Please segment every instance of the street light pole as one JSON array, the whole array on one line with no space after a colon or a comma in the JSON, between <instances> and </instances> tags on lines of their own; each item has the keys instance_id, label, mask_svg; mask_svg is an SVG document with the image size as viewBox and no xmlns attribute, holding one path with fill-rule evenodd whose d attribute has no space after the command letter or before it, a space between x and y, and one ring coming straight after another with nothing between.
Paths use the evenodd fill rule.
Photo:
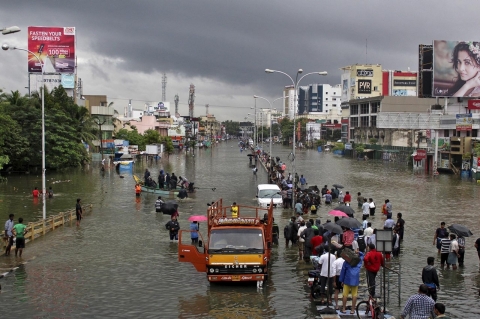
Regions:
<instances>
[{"instance_id":1,"label":"street light pole","mask_svg":"<svg viewBox=\"0 0 480 319\"><path fill-rule=\"evenodd\" d=\"M299 74L303 74L303 69L298 69L296 76L294 81L292 77L286 73L282 71L275 70L269 69L265 69L265 73L280 73L285 75L291 80L294 87L294 95L295 93L294 101L293 124L293 135L292 166L292 170L294 181L294 188L292 202L293 209L295 205L296 195L295 171L296 169L295 165L296 129L295 123L296 117L296 113L298 109L298 95L297 91L300 81L305 77L309 75L314 74L326 76L328 74L326 71L316 72L311 72L304 75L298 79Z\"/></svg>"},{"instance_id":2,"label":"street light pole","mask_svg":"<svg viewBox=\"0 0 480 319\"><path fill-rule=\"evenodd\" d=\"M254 94L254 99L260 99L264 100L268 102L270 107L270 123L269 128L270 126L269 147L270 164L269 177L269 182L271 181L270 176L271 170L273 169L272 164L273 157L272 152L272 105L273 105L275 101L282 99L289 98L287 97L280 97L273 100L273 102L271 102L267 99L263 97L255 95ZM262 128L262 136L263 134L263 126Z\"/></svg>"},{"instance_id":3,"label":"street light pole","mask_svg":"<svg viewBox=\"0 0 480 319\"><path fill-rule=\"evenodd\" d=\"M42 148L42 185L43 215L42 214L44 221L46 218L46 179L45 148L45 117L44 94L44 64L38 55L29 50L15 47L10 48L8 44L3 44L2 49L6 51L10 49L15 50L19 50L27 52L33 55L37 59L41 66L41 81L42 85L41 90L41 103L42 125L42 142L41 140Z\"/></svg>"}]
</instances>

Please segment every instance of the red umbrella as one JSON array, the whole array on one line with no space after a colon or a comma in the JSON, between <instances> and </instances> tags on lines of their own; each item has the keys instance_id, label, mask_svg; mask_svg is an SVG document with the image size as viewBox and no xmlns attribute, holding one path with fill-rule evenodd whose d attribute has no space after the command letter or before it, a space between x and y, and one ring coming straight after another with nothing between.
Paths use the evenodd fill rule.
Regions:
<instances>
[{"instance_id":1,"label":"red umbrella","mask_svg":"<svg viewBox=\"0 0 480 319\"><path fill-rule=\"evenodd\" d=\"M349 216L345 213L341 211L337 210L333 210L328 213L330 215L342 217L347 217Z\"/></svg>"},{"instance_id":2,"label":"red umbrella","mask_svg":"<svg viewBox=\"0 0 480 319\"><path fill-rule=\"evenodd\" d=\"M206 221L208 220L206 216L202 215L193 215L188 218L189 221L198 221L196 222Z\"/></svg>"}]
</instances>

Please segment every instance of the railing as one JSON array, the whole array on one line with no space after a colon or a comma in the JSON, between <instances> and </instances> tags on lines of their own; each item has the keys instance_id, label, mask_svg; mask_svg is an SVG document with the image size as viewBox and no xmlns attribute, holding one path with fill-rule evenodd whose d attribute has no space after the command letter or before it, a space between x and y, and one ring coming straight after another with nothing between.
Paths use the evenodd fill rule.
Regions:
<instances>
[{"instance_id":1,"label":"railing","mask_svg":"<svg viewBox=\"0 0 480 319\"><path fill-rule=\"evenodd\" d=\"M398 306L402 305L401 304L401 264L399 263L395 265L397 269L393 269L389 267L385 266L383 271L385 271L385 287L386 299L384 302L385 308L389 304L390 300L390 295L396 296L398 301ZM379 276L380 278L380 285L379 283L381 293L380 295L383 299L383 291L384 287L383 282L383 273Z\"/></svg>"},{"instance_id":2,"label":"railing","mask_svg":"<svg viewBox=\"0 0 480 319\"><path fill-rule=\"evenodd\" d=\"M28 223L26 226L27 233L25 235L26 244L27 243L36 239L55 229L64 225L69 222L70 226L76 219L76 213L75 208L66 212L59 213L58 215L51 216L43 220ZM83 213L84 215L87 211L92 212L92 205L86 205L82 207ZM4 231L2 231L1 236L4 237Z\"/></svg>"}]
</instances>

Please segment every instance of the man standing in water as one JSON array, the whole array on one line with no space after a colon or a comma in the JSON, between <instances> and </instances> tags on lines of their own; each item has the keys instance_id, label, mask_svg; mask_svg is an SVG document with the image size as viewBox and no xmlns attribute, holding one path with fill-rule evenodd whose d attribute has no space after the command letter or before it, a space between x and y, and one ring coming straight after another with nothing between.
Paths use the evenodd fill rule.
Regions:
<instances>
[{"instance_id":1,"label":"man standing in water","mask_svg":"<svg viewBox=\"0 0 480 319\"><path fill-rule=\"evenodd\" d=\"M176 215L172 215L171 219L165 226L168 231L169 229L170 241L174 241L172 240L178 241L178 231L180 230L180 226L177 220L177 219Z\"/></svg>"},{"instance_id":2,"label":"man standing in water","mask_svg":"<svg viewBox=\"0 0 480 319\"><path fill-rule=\"evenodd\" d=\"M437 245L436 246L438 250L438 254L440 254L441 250L441 240L445 238L449 239L448 238L448 232L446 228L445 227L445 222L441 222L441 224L440 228L437 228L437 229L434 236L433 245Z\"/></svg>"},{"instance_id":3,"label":"man standing in water","mask_svg":"<svg viewBox=\"0 0 480 319\"><path fill-rule=\"evenodd\" d=\"M5 224L5 230L4 235L6 243L6 249L5 254L6 256L10 255L10 251L13 244L13 235L12 231L14 226L14 222L13 220L14 218L14 214L10 214L8 219Z\"/></svg>"},{"instance_id":4,"label":"man standing in water","mask_svg":"<svg viewBox=\"0 0 480 319\"><path fill-rule=\"evenodd\" d=\"M17 258L17 253L19 253L19 257L22 257L23 248L25 248L25 240L24 236L28 231L23 223L23 218L20 217L17 224L13 227L13 231L12 232L15 237L16 235L16 242L15 255Z\"/></svg>"},{"instance_id":5,"label":"man standing in water","mask_svg":"<svg viewBox=\"0 0 480 319\"><path fill-rule=\"evenodd\" d=\"M434 257L428 257L427 260L427 266L424 267L422 271L422 282L428 287L428 291L427 295L430 296L435 302L437 299L437 289L440 289L440 286L436 269L434 266Z\"/></svg>"},{"instance_id":6,"label":"man standing in water","mask_svg":"<svg viewBox=\"0 0 480 319\"><path fill-rule=\"evenodd\" d=\"M76 225L79 226L80 226L80 222L83 216L83 211L81 205L81 199L79 198L77 199L76 208Z\"/></svg>"}]
</instances>

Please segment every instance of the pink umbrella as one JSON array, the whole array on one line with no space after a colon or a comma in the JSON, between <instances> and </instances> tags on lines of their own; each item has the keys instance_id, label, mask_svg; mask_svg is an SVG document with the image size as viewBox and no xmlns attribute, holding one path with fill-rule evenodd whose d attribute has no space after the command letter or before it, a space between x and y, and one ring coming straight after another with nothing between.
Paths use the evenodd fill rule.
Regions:
<instances>
[{"instance_id":1,"label":"pink umbrella","mask_svg":"<svg viewBox=\"0 0 480 319\"><path fill-rule=\"evenodd\" d=\"M202 215L193 215L188 218L189 221L198 221L196 222L206 221L208 220L206 216Z\"/></svg>"},{"instance_id":2,"label":"pink umbrella","mask_svg":"<svg viewBox=\"0 0 480 319\"><path fill-rule=\"evenodd\" d=\"M342 217L347 217L349 216L345 213L341 211L337 210L333 210L328 213L330 215Z\"/></svg>"}]
</instances>

